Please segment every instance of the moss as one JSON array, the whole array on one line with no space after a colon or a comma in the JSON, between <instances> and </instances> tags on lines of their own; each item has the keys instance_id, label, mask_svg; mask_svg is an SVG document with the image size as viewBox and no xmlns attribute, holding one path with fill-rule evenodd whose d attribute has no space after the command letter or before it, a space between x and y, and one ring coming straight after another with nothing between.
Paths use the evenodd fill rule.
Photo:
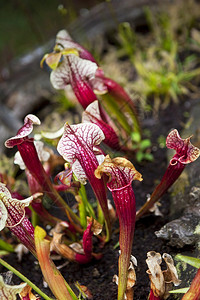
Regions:
<instances>
[{"instance_id":1,"label":"moss","mask_svg":"<svg viewBox=\"0 0 200 300\"><path fill-rule=\"evenodd\" d=\"M190 186L189 185L189 177L186 170L184 170L184 171L175 183L174 183L172 192L171 193L172 196L175 196L180 193L181 194L183 195L185 192L186 187Z\"/></svg>"},{"instance_id":2,"label":"moss","mask_svg":"<svg viewBox=\"0 0 200 300\"><path fill-rule=\"evenodd\" d=\"M200 251L200 222L196 227L194 233L195 234L199 236L198 241L196 246L199 251Z\"/></svg>"},{"instance_id":3,"label":"moss","mask_svg":"<svg viewBox=\"0 0 200 300\"><path fill-rule=\"evenodd\" d=\"M195 234L196 234L200 235L200 222L196 227L194 233Z\"/></svg>"}]
</instances>

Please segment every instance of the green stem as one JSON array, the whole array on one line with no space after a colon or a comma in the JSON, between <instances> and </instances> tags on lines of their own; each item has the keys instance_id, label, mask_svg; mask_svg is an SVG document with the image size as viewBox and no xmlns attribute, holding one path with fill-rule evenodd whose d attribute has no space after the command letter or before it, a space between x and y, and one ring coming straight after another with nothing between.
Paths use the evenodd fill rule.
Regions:
<instances>
[{"instance_id":1,"label":"green stem","mask_svg":"<svg viewBox=\"0 0 200 300\"><path fill-rule=\"evenodd\" d=\"M48 177L46 175L46 184L48 188L46 192L47 192L48 196L63 209L65 210L68 217L71 222L72 222L72 220L80 224L80 219L78 217L67 204L57 191L55 190Z\"/></svg>"},{"instance_id":2,"label":"green stem","mask_svg":"<svg viewBox=\"0 0 200 300\"><path fill-rule=\"evenodd\" d=\"M85 186L81 184L81 186L79 190L79 195L80 195L82 199L87 213L95 219L95 214L93 209L90 203L89 203L85 188Z\"/></svg>"},{"instance_id":3,"label":"green stem","mask_svg":"<svg viewBox=\"0 0 200 300\"><path fill-rule=\"evenodd\" d=\"M34 284L22 274L13 267L6 262L2 259L0 257L0 264L1 264L6 268L11 271L23 281L27 283L30 286L42 297L46 300L54 300L54 299L49 297L44 293Z\"/></svg>"},{"instance_id":4,"label":"green stem","mask_svg":"<svg viewBox=\"0 0 200 300\"><path fill-rule=\"evenodd\" d=\"M39 222L38 214L34 211L35 210L31 208L33 207L30 207L31 211L31 222L34 228L38 225L38 220Z\"/></svg>"},{"instance_id":5,"label":"green stem","mask_svg":"<svg viewBox=\"0 0 200 300\"><path fill-rule=\"evenodd\" d=\"M87 226L86 215L86 209L84 204L83 199L81 196L80 191L79 193L79 197L80 195L78 206L79 211L80 223L84 230L85 230Z\"/></svg>"},{"instance_id":6,"label":"green stem","mask_svg":"<svg viewBox=\"0 0 200 300\"><path fill-rule=\"evenodd\" d=\"M106 94L105 94L100 97L106 102L105 108L106 107L107 110L109 110L109 114L114 114L117 120L126 132L127 134L131 134L132 130L131 126L128 123L126 118L119 108L116 104L116 102L110 95Z\"/></svg>"},{"instance_id":7,"label":"green stem","mask_svg":"<svg viewBox=\"0 0 200 300\"><path fill-rule=\"evenodd\" d=\"M105 220L103 212L101 207L98 201L97 206L98 218L98 222L101 224L103 224Z\"/></svg>"}]
</instances>

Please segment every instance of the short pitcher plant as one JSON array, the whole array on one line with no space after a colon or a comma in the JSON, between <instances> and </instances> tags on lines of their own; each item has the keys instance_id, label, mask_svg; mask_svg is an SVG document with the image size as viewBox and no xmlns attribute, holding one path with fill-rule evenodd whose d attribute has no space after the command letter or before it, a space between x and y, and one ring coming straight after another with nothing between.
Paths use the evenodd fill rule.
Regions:
<instances>
[{"instance_id":1,"label":"short pitcher plant","mask_svg":"<svg viewBox=\"0 0 200 300\"><path fill-rule=\"evenodd\" d=\"M134 236L135 220L136 211L135 204L135 196L131 185L133 180L142 180L142 176L134 167L129 161L124 158L116 158L112 159L107 155L104 162L99 166L95 172L95 177L100 178L105 174L109 177L107 184L108 189L112 192L113 199L115 204L120 225L119 246L120 244L119 270L118 293L118 300L123 300L125 293L127 285L128 270L132 248L133 236Z\"/></svg>"},{"instance_id":2,"label":"short pitcher plant","mask_svg":"<svg viewBox=\"0 0 200 300\"><path fill-rule=\"evenodd\" d=\"M174 149L176 152L172 159L171 159L168 167L159 185L155 189L152 194L150 198L144 205L137 213L136 219L138 219L148 211L167 191L179 177L183 171L186 165L194 161L199 157L200 153L200 149L192 145L190 141L191 137L184 139L180 138L178 131L175 129L168 134L166 141L166 146L170 149Z\"/></svg>"}]
</instances>

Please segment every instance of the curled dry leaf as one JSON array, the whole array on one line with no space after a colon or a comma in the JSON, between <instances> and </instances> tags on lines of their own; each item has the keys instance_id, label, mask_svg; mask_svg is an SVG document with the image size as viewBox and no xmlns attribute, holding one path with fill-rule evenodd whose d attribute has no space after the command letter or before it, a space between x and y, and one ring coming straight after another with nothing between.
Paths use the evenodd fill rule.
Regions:
<instances>
[{"instance_id":1,"label":"curled dry leaf","mask_svg":"<svg viewBox=\"0 0 200 300\"><path fill-rule=\"evenodd\" d=\"M128 271L128 275L127 286L127 290L129 290L133 288L134 285L135 287L136 279L136 274L134 268L130 268Z\"/></svg>"},{"instance_id":2,"label":"curled dry leaf","mask_svg":"<svg viewBox=\"0 0 200 300\"><path fill-rule=\"evenodd\" d=\"M129 264L128 273L127 287L127 291L128 290L132 288L133 288L134 285L135 287L136 279L136 275L134 267L135 264L137 267L137 261L134 256L131 255L130 266Z\"/></svg>"},{"instance_id":3,"label":"curled dry leaf","mask_svg":"<svg viewBox=\"0 0 200 300\"><path fill-rule=\"evenodd\" d=\"M53 234L53 238L50 244L50 251L54 251L56 252L63 257L64 257L70 260L71 261L75 261L75 253L72 248L63 243L62 242L62 238L63 234L54 232Z\"/></svg>"},{"instance_id":4,"label":"curled dry leaf","mask_svg":"<svg viewBox=\"0 0 200 300\"><path fill-rule=\"evenodd\" d=\"M32 288L28 285L26 285L20 293L19 295L21 300L27 299L28 300L39 300L42 299L38 296L35 296L32 292Z\"/></svg>"},{"instance_id":5,"label":"curled dry leaf","mask_svg":"<svg viewBox=\"0 0 200 300\"><path fill-rule=\"evenodd\" d=\"M128 270L127 285L124 297L124 300L132 300L133 298L133 292L134 294L133 287L135 286L136 280L136 274L135 272L134 265L137 266L137 262L136 258L132 255L131 256L130 264ZM119 279L117 275L114 275L113 278L113 282L115 282L118 286L118 283ZM119 255L121 252L122 251L119 251Z\"/></svg>"},{"instance_id":6,"label":"curled dry leaf","mask_svg":"<svg viewBox=\"0 0 200 300\"><path fill-rule=\"evenodd\" d=\"M159 207L160 206L162 205L158 202L159 203L155 203L149 210L152 214L153 212L155 216L159 216L163 217L163 215L160 210Z\"/></svg>"},{"instance_id":7,"label":"curled dry leaf","mask_svg":"<svg viewBox=\"0 0 200 300\"><path fill-rule=\"evenodd\" d=\"M154 295L158 297L162 297L164 295L165 291L165 285L163 273L160 266L162 259L160 253L157 253L153 251L151 251L147 253L147 257L146 262L149 268L147 271L147 273L149 276L151 283L151 290L153 290Z\"/></svg>"},{"instance_id":8,"label":"curled dry leaf","mask_svg":"<svg viewBox=\"0 0 200 300\"><path fill-rule=\"evenodd\" d=\"M174 265L173 259L172 258L170 254L164 253L163 256L162 256L167 266L167 269L163 271L163 273L165 281L165 300L169 295L168 291L169 292L172 289L173 285L176 286L180 285L181 281L181 280L178 279L178 276L177 271Z\"/></svg>"},{"instance_id":9,"label":"curled dry leaf","mask_svg":"<svg viewBox=\"0 0 200 300\"><path fill-rule=\"evenodd\" d=\"M80 254L84 254L84 251L82 247L79 243L75 242L71 244L70 243L70 248L74 250L75 252Z\"/></svg>"},{"instance_id":10,"label":"curled dry leaf","mask_svg":"<svg viewBox=\"0 0 200 300\"><path fill-rule=\"evenodd\" d=\"M117 275L115 274L113 277L112 281L115 283L116 283L117 286L118 284L118 279L119 279Z\"/></svg>"},{"instance_id":11,"label":"curled dry leaf","mask_svg":"<svg viewBox=\"0 0 200 300\"><path fill-rule=\"evenodd\" d=\"M88 287L84 285L80 285L79 282L76 282L75 284L77 288L85 300L86 298L92 300L93 298L93 296L91 292L88 288Z\"/></svg>"},{"instance_id":12,"label":"curled dry leaf","mask_svg":"<svg viewBox=\"0 0 200 300\"><path fill-rule=\"evenodd\" d=\"M87 299L93 299L93 296L91 292L86 286L82 285L80 285L80 287L84 294L86 295Z\"/></svg>"},{"instance_id":13,"label":"curled dry leaf","mask_svg":"<svg viewBox=\"0 0 200 300\"><path fill-rule=\"evenodd\" d=\"M27 284L25 283L23 283L19 285L9 285L5 283L2 276L0 274L0 299L5 300L16 300L17 298L17 294L21 293L24 288Z\"/></svg>"},{"instance_id":14,"label":"curled dry leaf","mask_svg":"<svg viewBox=\"0 0 200 300\"><path fill-rule=\"evenodd\" d=\"M53 235L55 233L63 233L65 230L66 229L70 226L69 225L66 221L61 221L63 222L58 222L55 227L51 229L50 234Z\"/></svg>"},{"instance_id":15,"label":"curled dry leaf","mask_svg":"<svg viewBox=\"0 0 200 300\"><path fill-rule=\"evenodd\" d=\"M50 245L50 249L51 251L55 251L61 256L66 258L71 261L75 261L79 263L85 263L89 262L92 258L93 255L97 260L99 256L99 254L92 253L92 238L93 234L97 234L96 235L100 233L102 229L102 225L100 224L95 220L91 218L88 218L88 223L87 228L84 232L83 237L82 246L78 243L73 243L68 246L62 240L63 235L62 231L67 227L62 227L66 223L62 222L58 225L54 229L51 233L53 234L53 238Z\"/></svg>"},{"instance_id":16,"label":"curled dry leaf","mask_svg":"<svg viewBox=\"0 0 200 300\"><path fill-rule=\"evenodd\" d=\"M149 268L147 271L147 273L149 276L151 283L151 293L152 291L155 297L160 297L160 299L167 299L169 295L169 291L172 287L172 283L176 286L180 284L181 282L178 278L177 272L172 258L169 254L165 253L163 254L163 258L167 266L166 270L162 271L160 265L162 262L162 258L160 254L153 251L151 251L147 253L147 258L146 262Z\"/></svg>"},{"instance_id":17,"label":"curled dry leaf","mask_svg":"<svg viewBox=\"0 0 200 300\"><path fill-rule=\"evenodd\" d=\"M23 254L27 254L29 251L24 245L20 243L21 244L19 244L15 247L15 251L17 254L18 261L21 262Z\"/></svg>"},{"instance_id":18,"label":"curled dry leaf","mask_svg":"<svg viewBox=\"0 0 200 300\"><path fill-rule=\"evenodd\" d=\"M101 224L96 220L91 217L87 217L87 226L91 223L92 223L91 227L91 231L92 231L94 235L99 235L102 231L103 225Z\"/></svg>"}]
</instances>

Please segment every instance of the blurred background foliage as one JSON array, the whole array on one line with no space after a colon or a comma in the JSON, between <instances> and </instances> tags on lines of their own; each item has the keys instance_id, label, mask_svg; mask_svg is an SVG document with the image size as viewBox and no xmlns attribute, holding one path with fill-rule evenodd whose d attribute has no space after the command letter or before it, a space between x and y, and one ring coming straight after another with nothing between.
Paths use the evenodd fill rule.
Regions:
<instances>
[{"instance_id":1,"label":"blurred background foliage","mask_svg":"<svg viewBox=\"0 0 200 300\"><path fill-rule=\"evenodd\" d=\"M0 26L1 30L0 39L0 68L4 67L10 61L17 56L22 55L28 51L48 41L56 35L57 31L65 27L88 9L102 1L98 0L88 0L84 1L78 0L25 0L27 1L21 0L0 0Z\"/></svg>"}]
</instances>

